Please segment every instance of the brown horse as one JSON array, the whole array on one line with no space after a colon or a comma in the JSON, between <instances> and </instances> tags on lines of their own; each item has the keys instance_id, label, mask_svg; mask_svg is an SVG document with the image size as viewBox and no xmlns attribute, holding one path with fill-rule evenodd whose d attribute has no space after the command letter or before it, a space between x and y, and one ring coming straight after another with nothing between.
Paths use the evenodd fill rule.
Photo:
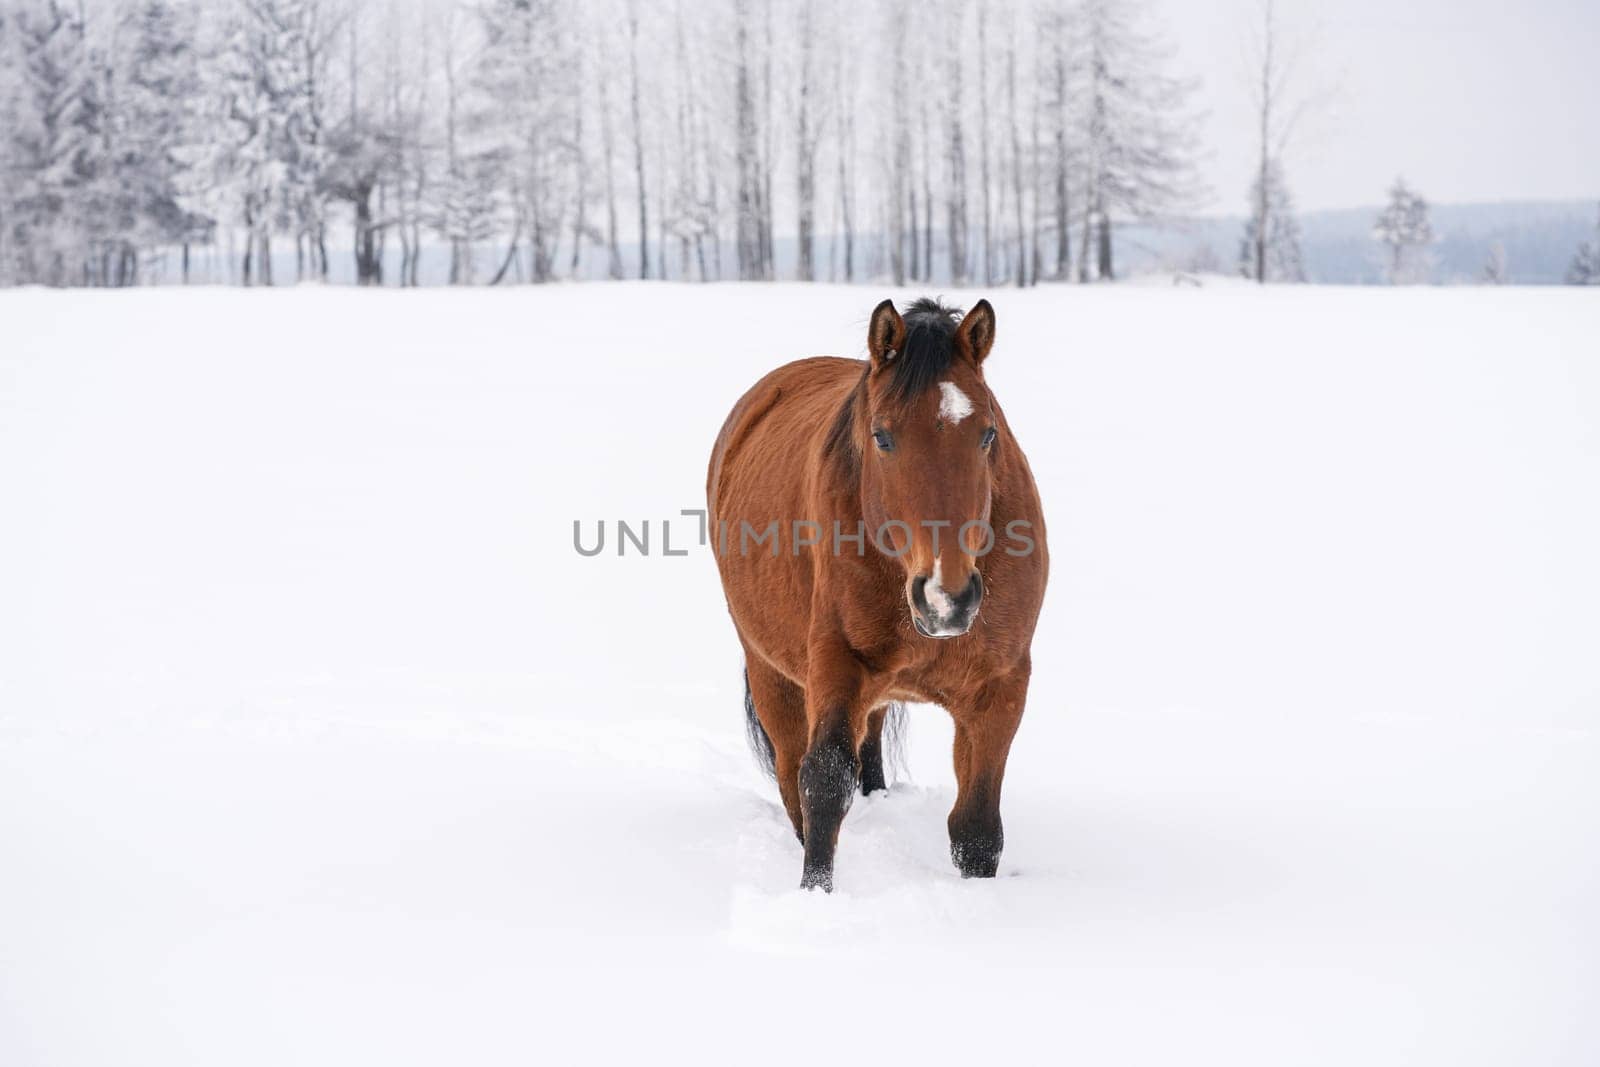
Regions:
<instances>
[{"instance_id":1,"label":"brown horse","mask_svg":"<svg viewBox=\"0 0 1600 1067\"><path fill-rule=\"evenodd\" d=\"M1003 844L999 802L1007 755L1023 712L1030 671L1030 646L1045 588L1048 565L1040 500L1027 461L984 380L982 368L995 338L995 315L985 300L965 315L924 298L901 316L887 299L874 310L868 330L866 362L824 356L792 362L768 374L740 399L722 427L710 460L707 491L722 584L746 656L747 704L753 735L770 759L785 807L804 846L802 887L831 889L838 832L858 784L865 794L884 787L882 740L885 716L897 701L927 701L947 708L955 722L954 761L959 793L948 821L952 858L963 876L993 877Z\"/></svg>"}]
</instances>

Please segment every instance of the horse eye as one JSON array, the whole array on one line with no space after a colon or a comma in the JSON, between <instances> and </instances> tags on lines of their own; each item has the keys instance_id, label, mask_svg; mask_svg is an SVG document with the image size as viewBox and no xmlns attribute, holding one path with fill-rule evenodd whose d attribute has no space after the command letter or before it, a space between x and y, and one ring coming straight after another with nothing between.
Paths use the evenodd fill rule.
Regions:
<instances>
[{"instance_id":1,"label":"horse eye","mask_svg":"<svg viewBox=\"0 0 1600 1067\"><path fill-rule=\"evenodd\" d=\"M878 430L873 433L873 437L876 445L879 449L886 452L892 450L894 446L892 435L888 431L882 430Z\"/></svg>"},{"instance_id":2,"label":"horse eye","mask_svg":"<svg viewBox=\"0 0 1600 1067\"><path fill-rule=\"evenodd\" d=\"M991 427L986 430L981 438L980 448L986 450L992 445L997 436L997 432L995 428Z\"/></svg>"}]
</instances>

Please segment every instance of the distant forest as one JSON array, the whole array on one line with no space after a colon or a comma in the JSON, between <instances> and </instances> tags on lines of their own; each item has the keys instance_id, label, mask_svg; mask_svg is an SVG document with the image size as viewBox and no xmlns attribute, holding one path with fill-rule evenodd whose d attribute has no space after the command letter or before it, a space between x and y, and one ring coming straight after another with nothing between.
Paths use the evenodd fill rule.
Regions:
<instances>
[{"instance_id":1,"label":"distant forest","mask_svg":"<svg viewBox=\"0 0 1600 1067\"><path fill-rule=\"evenodd\" d=\"M1541 201L1457 205L1443 204L1430 207L1432 240L1427 249L1427 280L1443 284L1484 283L1555 284L1572 283L1584 249L1600 245L1600 204L1593 201ZM1382 208L1370 207L1308 212L1298 215L1299 241L1307 282L1330 284L1386 284L1389 280L1381 246L1373 240L1373 225ZM1233 273L1243 218L1231 217L1167 221L1158 226L1130 224L1123 234L1124 259L1130 271L1197 271Z\"/></svg>"},{"instance_id":2,"label":"distant forest","mask_svg":"<svg viewBox=\"0 0 1600 1067\"><path fill-rule=\"evenodd\" d=\"M124 0L0 0L0 285L115 286L196 282L259 285L315 280L380 285L537 283L566 278L777 279L995 285L1101 281L1147 267L1220 270L1266 281L1461 280L1472 271L1433 271L1450 246L1429 229L1426 202L1408 190L1356 237L1363 251L1336 254L1295 213L1282 157L1295 100L1273 0L1242 33L1259 62L1259 141L1243 219L1185 225L1179 221L1202 200L1191 83L1174 71L1172 44L1144 0ZM1517 251L1499 280L1558 280ZM1373 234L1389 244L1369 280L1356 265L1378 254Z\"/></svg>"}]
</instances>

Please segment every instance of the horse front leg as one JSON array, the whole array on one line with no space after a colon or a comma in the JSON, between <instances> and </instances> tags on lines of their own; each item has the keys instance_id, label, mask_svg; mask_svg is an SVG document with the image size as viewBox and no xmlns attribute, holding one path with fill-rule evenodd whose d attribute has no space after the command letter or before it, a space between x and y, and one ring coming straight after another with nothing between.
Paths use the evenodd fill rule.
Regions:
<instances>
[{"instance_id":1,"label":"horse front leg","mask_svg":"<svg viewBox=\"0 0 1600 1067\"><path fill-rule=\"evenodd\" d=\"M833 888L833 870L839 832L854 795L860 771L858 753L867 730L868 706L862 699L861 666L848 656L813 656L806 687L806 710L810 730L809 743L799 771L800 801L803 822L804 859L801 888L820 888L829 893Z\"/></svg>"},{"instance_id":2,"label":"horse front leg","mask_svg":"<svg viewBox=\"0 0 1600 1067\"><path fill-rule=\"evenodd\" d=\"M960 702L953 715L955 722L954 761L959 793L948 820L952 860L963 877L995 877L1004 839L1000 808L1001 787L1011 743L1022 716L1030 671L1026 663L1017 671L984 684L972 699Z\"/></svg>"}]
</instances>

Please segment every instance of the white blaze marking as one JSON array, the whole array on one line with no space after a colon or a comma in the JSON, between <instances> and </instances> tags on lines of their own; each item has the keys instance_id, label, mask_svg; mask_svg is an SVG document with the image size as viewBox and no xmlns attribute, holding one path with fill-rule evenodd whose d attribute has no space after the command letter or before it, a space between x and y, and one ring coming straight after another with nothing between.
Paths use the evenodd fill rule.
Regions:
<instances>
[{"instance_id":1,"label":"white blaze marking","mask_svg":"<svg viewBox=\"0 0 1600 1067\"><path fill-rule=\"evenodd\" d=\"M958 424L973 412L973 404L964 392L954 383L949 380L938 383L942 394L939 410L939 418L948 420L953 424Z\"/></svg>"},{"instance_id":2,"label":"white blaze marking","mask_svg":"<svg viewBox=\"0 0 1600 1067\"><path fill-rule=\"evenodd\" d=\"M953 608L953 602L943 587L941 577L941 561L936 557L931 578L924 585L924 596L929 606L941 621L948 618Z\"/></svg>"}]
</instances>

